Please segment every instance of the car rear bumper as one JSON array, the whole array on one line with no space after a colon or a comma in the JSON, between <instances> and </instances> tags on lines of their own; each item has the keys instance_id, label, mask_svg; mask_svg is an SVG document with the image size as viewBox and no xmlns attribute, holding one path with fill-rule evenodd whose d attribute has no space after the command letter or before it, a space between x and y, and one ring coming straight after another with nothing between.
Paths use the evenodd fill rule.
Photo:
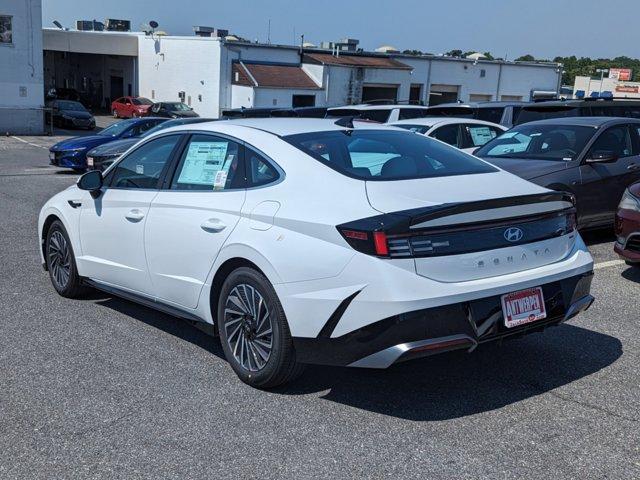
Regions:
<instances>
[{"instance_id":1,"label":"car rear bumper","mask_svg":"<svg viewBox=\"0 0 640 480\"><path fill-rule=\"evenodd\" d=\"M615 252L627 261L640 263L640 212L624 209L617 212L615 223L615 228L617 239L614 247Z\"/></svg>"},{"instance_id":2,"label":"car rear bumper","mask_svg":"<svg viewBox=\"0 0 640 480\"><path fill-rule=\"evenodd\" d=\"M588 309L594 300L590 293L590 288L593 272L588 272L541 285L544 295L547 318L513 328L507 328L504 324L500 295L414 311L392 316L337 337L323 336L322 331L316 338L302 337L293 337L297 360L304 363L371 368L384 368L401 361L457 349L473 350L478 344L511 338L542 330L549 326L557 325Z\"/></svg>"}]
</instances>

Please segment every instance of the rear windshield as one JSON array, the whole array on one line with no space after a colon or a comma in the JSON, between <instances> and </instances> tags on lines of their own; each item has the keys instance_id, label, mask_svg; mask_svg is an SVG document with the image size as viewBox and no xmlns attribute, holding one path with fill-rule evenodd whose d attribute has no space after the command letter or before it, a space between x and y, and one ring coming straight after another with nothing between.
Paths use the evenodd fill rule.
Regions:
<instances>
[{"instance_id":1,"label":"rear windshield","mask_svg":"<svg viewBox=\"0 0 640 480\"><path fill-rule=\"evenodd\" d=\"M283 138L294 146L330 167L348 176L364 180L394 180L439 177L497 172L495 168L484 162L447 145L424 136L405 131L365 130L340 130L292 135Z\"/></svg>"},{"instance_id":2,"label":"rear windshield","mask_svg":"<svg viewBox=\"0 0 640 480\"><path fill-rule=\"evenodd\" d=\"M345 109L334 109L327 112L327 118L346 117L352 116L381 123L386 123L391 112L391 109L368 109L364 110L344 108Z\"/></svg>"},{"instance_id":3,"label":"rear windshield","mask_svg":"<svg viewBox=\"0 0 640 480\"><path fill-rule=\"evenodd\" d=\"M563 106L559 107L527 107L523 108L514 120L514 123L521 124L546 119L581 116L581 109L577 107Z\"/></svg>"}]
</instances>

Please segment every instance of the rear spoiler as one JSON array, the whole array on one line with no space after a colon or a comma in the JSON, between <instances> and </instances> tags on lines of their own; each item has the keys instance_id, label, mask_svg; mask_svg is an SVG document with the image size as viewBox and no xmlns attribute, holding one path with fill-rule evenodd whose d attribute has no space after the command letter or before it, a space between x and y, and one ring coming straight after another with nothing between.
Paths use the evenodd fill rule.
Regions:
<instances>
[{"instance_id":1,"label":"rear spoiler","mask_svg":"<svg viewBox=\"0 0 640 480\"><path fill-rule=\"evenodd\" d=\"M387 235L400 234L406 234L411 228L426 222L449 216L507 207L514 207L551 202L561 202L568 203L571 207L575 206L575 198L572 194L565 192L545 192L545 193L525 195L512 197L495 198L470 202L449 203L383 214L358 220L341 225L340 228L346 229L370 231L384 231ZM530 213L519 216L508 217L514 221L524 217L531 217ZM475 221L468 224L479 225L485 221Z\"/></svg>"}]
</instances>

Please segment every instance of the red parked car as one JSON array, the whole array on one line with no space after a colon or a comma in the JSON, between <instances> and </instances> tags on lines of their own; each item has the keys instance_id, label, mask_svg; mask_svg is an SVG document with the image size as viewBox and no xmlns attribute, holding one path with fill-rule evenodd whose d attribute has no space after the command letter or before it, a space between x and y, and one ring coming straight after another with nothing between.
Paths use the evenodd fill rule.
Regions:
<instances>
[{"instance_id":1,"label":"red parked car","mask_svg":"<svg viewBox=\"0 0 640 480\"><path fill-rule=\"evenodd\" d=\"M154 104L152 101L144 97L137 97L125 96L112 101L111 108L112 113L115 118L129 118L146 116L150 107Z\"/></svg>"},{"instance_id":2,"label":"red parked car","mask_svg":"<svg viewBox=\"0 0 640 480\"><path fill-rule=\"evenodd\" d=\"M640 181L630 186L625 192L620 203L615 222L615 230L617 238L614 248L617 253L631 265L640 266Z\"/></svg>"}]
</instances>

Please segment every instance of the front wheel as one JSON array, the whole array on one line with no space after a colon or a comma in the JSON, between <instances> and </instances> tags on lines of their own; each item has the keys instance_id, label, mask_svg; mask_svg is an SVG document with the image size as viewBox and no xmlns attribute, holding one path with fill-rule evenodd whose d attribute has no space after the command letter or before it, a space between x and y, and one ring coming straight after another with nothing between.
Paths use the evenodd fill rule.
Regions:
<instances>
[{"instance_id":1,"label":"front wheel","mask_svg":"<svg viewBox=\"0 0 640 480\"><path fill-rule=\"evenodd\" d=\"M220 292L217 311L217 321L223 350L230 365L242 381L253 387L266 389L275 387L292 381L304 371L304 365L297 363L292 340L284 312L274 289L266 277L252 268L243 267L235 270L227 277Z\"/></svg>"},{"instance_id":2,"label":"front wheel","mask_svg":"<svg viewBox=\"0 0 640 480\"><path fill-rule=\"evenodd\" d=\"M55 289L61 296L71 298L76 298L80 296L84 293L85 289L82 284L81 278L78 274L72 246L66 231L62 223L58 220L55 220L49 229L46 236L45 253L45 258L51 281Z\"/></svg>"}]
</instances>

